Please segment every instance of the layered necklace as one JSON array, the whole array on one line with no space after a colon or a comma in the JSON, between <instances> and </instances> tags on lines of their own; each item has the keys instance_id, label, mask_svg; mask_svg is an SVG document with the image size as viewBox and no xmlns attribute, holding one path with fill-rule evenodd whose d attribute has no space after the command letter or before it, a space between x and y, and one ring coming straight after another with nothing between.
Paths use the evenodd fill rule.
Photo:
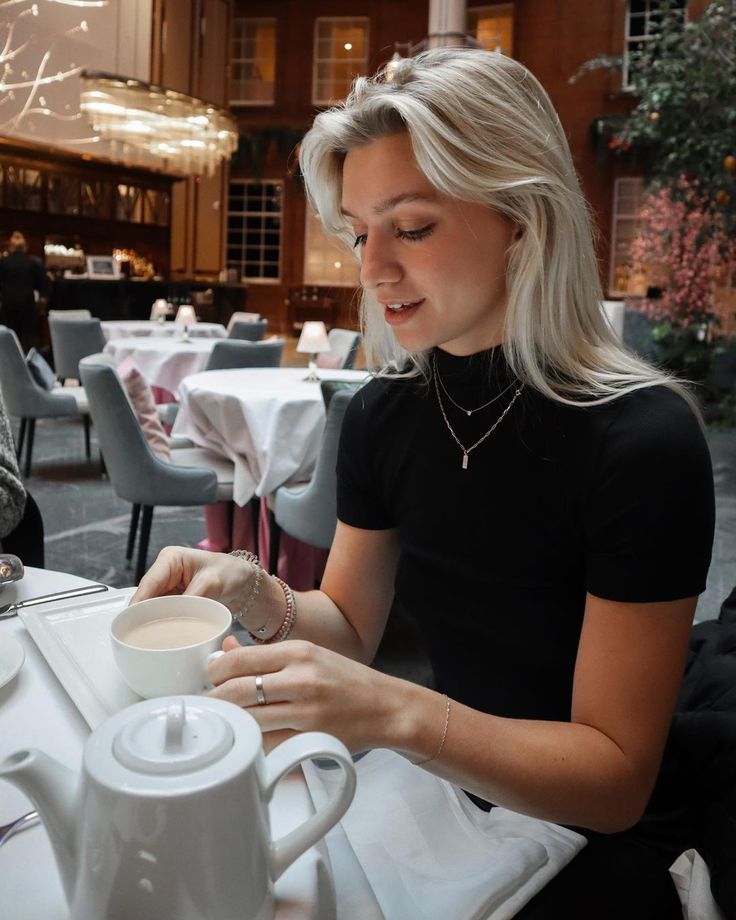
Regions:
<instances>
[{"instance_id":1,"label":"layered necklace","mask_svg":"<svg viewBox=\"0 0 736 920\"><path fill-rule=\"evenodd\" d=\"M472 409L467 409L459 405L448 393L440 377L437 365L436 355L432 355L432 362L433 378L439 406L443 419L450 434L462 451L462 470L468 470L469 454L492 434L505 418L522 392L524 387L518 380L514 381L497 395L479 407ZM453 429L447 417L441 395L440 387L452 404L469 416L487 407L499 399L512 388L516 387L510 402L489 430L471 446L467 447L463 444Z\"/></svg>"}]
</instances>

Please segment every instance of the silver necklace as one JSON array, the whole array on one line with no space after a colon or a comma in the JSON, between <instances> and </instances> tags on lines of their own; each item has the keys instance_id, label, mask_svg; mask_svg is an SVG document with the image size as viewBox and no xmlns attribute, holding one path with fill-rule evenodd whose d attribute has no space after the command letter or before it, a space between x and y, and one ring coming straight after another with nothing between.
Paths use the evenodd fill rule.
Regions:
<instances>
[{"instance_id":1,"label":"silver necklace","mask_svg":"<svg viewBox=\"0 0 736 920\"><path fill-rule=\"evenodd\" d=\"M469 454L489 437L501 423L511 409L523 390L524 384L521 384L516 390L508 405L490 429L479 439L473 444L466 448L454 431L447 417L441 397L438 381L438 377L435 366L435 372L433 375L439 405L443 419L451 435L463 453L462 464L462 470L468 470Z\"/></svg>"},{"instance_id":2,"label":"silver necklace","mask_svg":"<svg viewBox=\"0 0 736 920\"><path fill-rule=\"evenodd\" d=\"M436 355L433 354L432 358L434 375L448 400L457 408L469 417L494 403L506 394L519 381L513 381L497 395L482 405L473 409L467 409L456 402L449 393L438 371Z\"/></svg>"}]
</instances>

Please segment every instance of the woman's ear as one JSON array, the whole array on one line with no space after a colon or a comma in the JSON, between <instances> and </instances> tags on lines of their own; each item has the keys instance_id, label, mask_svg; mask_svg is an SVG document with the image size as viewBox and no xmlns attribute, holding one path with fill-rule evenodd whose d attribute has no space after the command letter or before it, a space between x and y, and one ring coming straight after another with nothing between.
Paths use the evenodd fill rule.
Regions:
<instances>
[{"instance_id":1,"label":"woman's ear","mask_svg":"<svg viewBox=\"0 0 736 920\"><path fill-rule=\"evenodd\" d=\"M514 240L515 242L521 239L524 233L524 231L522 227L517 227L514 233Z\"/></svg>"}]
</instances>

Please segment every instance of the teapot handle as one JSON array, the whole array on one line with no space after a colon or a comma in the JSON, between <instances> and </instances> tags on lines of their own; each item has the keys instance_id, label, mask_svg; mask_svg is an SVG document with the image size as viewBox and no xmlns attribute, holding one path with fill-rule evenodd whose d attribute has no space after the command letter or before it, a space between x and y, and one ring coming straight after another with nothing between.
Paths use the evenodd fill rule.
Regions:
<instances>
[{"instance_id":1,"label":"teapot handle","mask_svg":"<svg viewBox=\"0 0 736 920\"><path fill-rule=\"evenodd\" d=\"M271 869L273 881L277 880L288 866L310 847L319 841L343 816L353 799L356 783L355 769L349 750L336 738L323 732L307 732L293 737L283 742L266 757L266 776L265 793L266 801L270 801L279 780L303 760L317 758L328 758L336 761L342 773L342 782L337 792L328 803L295 829L271 844Z\"/></svg>"}]
</instances>

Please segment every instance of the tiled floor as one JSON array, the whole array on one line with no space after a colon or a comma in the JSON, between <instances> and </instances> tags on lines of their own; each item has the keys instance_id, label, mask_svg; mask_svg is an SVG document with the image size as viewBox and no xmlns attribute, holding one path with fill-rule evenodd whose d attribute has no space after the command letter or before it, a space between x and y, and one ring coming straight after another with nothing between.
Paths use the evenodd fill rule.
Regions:
<instances>
[{"instance_id":1,"label":"tiled floor","mask_svg":"<svg viewBox=\"0 0 736 920\"><path fill-rule=\"evenodd\" d=\"M130 505L116 498L107 479L101 477L98 459L89 464L85 461L81 423L69 420L50 420L37 423L32 475L26 484L42 511L46 533L46 563L48 568L70 572L119 587L132 584L132 571L124 565L125 542L129 523ZM717 525L713 557L707 590L701 598L696 616L698 620L716 617L721 602L736 582L736 430L710 432L709 439L713 460L717 500ZM380 664L385 670L425 682L429 677L419 637L397 612L381 650ZM204 535L204 519L200 508L162 508L155 511L149 560L168 543L195 545ZM98 456L93 439L93 458Z\"/></svg>"}]
</instances>

